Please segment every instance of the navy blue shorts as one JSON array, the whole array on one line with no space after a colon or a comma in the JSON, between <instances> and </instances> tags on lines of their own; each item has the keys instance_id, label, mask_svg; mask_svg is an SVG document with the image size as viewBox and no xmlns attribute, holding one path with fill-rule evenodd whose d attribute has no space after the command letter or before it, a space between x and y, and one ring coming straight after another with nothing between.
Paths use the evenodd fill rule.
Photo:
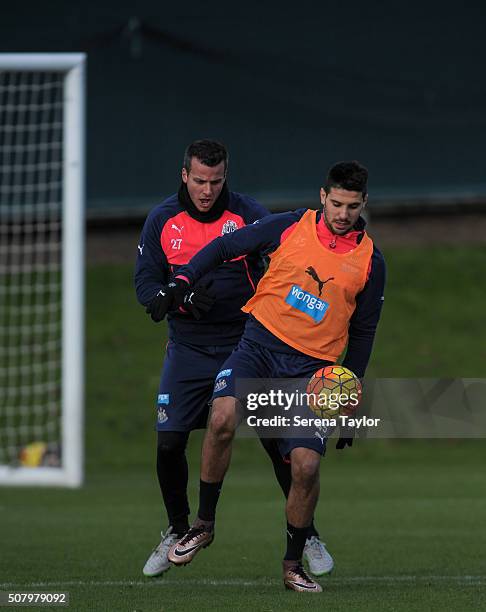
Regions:
<instances>
[{"instance_id":1,"label":"navy blue shorts","mask_svg":"<svg viewBox=\"0 0 486 612\"><path fill-rule=\"evenodd\" d=\"M157 431L174 431L187 432L200 428L206 428L209 406L216 376L220 370L222 365L232 352L233 345L225 346L199 346L181 343L170 340L167 346L157 398L157 414L156 427Z\"/></svg>"},{"instance_id":2,"label":"navy blue shorts","mask_svg":"<svg viewBox=\"0 0 486 612\"><path fill-rule=\"evenodd\" d=\"M221 367L215 381L212 399L227 396L237 397L236 380L246 378L253 379L266 378L264 379L309 378L319 369L332 363L302 354L276 352L248 339L243 336L235 349ZM323 455L326 448L326 437L316 433L315 437L301 438L277 438L278 447L283 458L287 458L292 450L299 447L312 449Z\"/></svg>"}]
</instances>

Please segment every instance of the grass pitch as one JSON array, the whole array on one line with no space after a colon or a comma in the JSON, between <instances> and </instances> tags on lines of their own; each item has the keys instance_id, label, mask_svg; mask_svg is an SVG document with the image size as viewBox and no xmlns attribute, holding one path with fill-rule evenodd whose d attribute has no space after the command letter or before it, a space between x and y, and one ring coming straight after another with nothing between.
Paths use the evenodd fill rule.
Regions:
<instances>
[{"instance_id":1,"label":"grass pitch","mask_svg":"<svg viewBox=\"0 0 486 612\"><path fill-rule=\"evenodd\" d=\"M211 548L201 552L189 567L171 569L163 578L145 579L140 570L152 546L156 543L161 522L160 503L151 470L103 470L89 475L86 487L79 491L45 490L4 490L1 513L2 530L2 589L69 590L72 610L174 611L181 610L404 610L477 610L486 608L486 503L484 473L485 452L482 443L390 443L366 442L340 453L331 448L322 465L322 490L316 521L337 565L331 577L321 579L325 593L317 596L285 592L281 583L280 561L284 548L285 523L282 499L272 477L271 468L254 440L240 440L236 442L234 460L223 489L216 538ZM193 467L198 463L200 435L194 436L189 453ZM194 508L197 489L197 469L192 469L191 494Z\"/></svg>"},{"instance_id":2,"label":"grass pitch","mask_svg":"<svg viewBox=\"0 0 486 612\"><path fill-rule=\"evenodd\" d=\"M87 484L82 490L0 488L0 590L69 590L72 610L123 611L232 610L284 611L291 610L486 610L486 481L484 474L486 455L484 441L359 441L353 448L338 452L331 446L321 468L321 498L317 511L317 524L337 565L331 577L323 578L324 594L315 596L283 591L280 562L285 547L283 501L265 455L255 440L236 440L233 461L222 492L215 543L186 568L172 568L163 578L145 579L140 571L165 522L154 472L153 401L165 344L165 328L151 323L133 298L129 266L104 266L88 270L87 405L86 434ZM389 279L385 308L370 368L372 376L484 376L486 332L481 324L483 307L477 273L486 263L485 248L430 250L393 250L388 253ZM193 510L196 505L201 434L192 435L189 450L191 472L190 491Z\"/></svg>"}]
</instances>

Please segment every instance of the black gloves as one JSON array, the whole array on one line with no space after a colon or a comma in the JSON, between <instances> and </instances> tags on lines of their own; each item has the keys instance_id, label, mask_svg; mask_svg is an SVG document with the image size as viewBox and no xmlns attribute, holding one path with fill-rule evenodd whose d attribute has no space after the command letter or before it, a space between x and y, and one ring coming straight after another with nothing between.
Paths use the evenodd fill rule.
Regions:
<instances>
[{"instance_id":1,"label":"black gloves","mask_svg":"<svg viewBox=\"0 0 486 612\"><path fill-rule=\"evenodd\" d=\"M159 322L163 320L170 308L174 298L173 292L169 290L168 286L164 286L156 295L149 304L146 309L146 313L149 314L154 322Z\"/></svg>"},{"instance_id":2,"label":"black gloves","mask_svg":"<svg viewBox=\"0 0 486 612\"><path fill-rule=\"evenodd\" d=\"M196 320L200 320L203 313L209 312L215 301L215 298L208 293L208 287L204 285L199 285L193 288L187 289L183 297L182 308L192 314Z\"/></svg>"},{"instance_id":3,"label":"black gloves","mask_svg":"<svg viewBox=\"0 0 486 612\"><path fill-rule=\"evenodd\" d=\"M340 425L340 436L336 444L336 449L341 450L347 446L351 447L353 445L353 441L355 436L355 427L347 425Z\"/></svg>"},{"instance_id":4,"label":"black gloves","mask_svg":"<svg viewBox=\"0 0 486 612\"><path fill-rule=\"evenodd\" d=\"M146 313L149 314L154 322L159 322L163 320L167 313L171 310L176 310L181 307L186 311L192 314L197 321L201 318L201 314L209 311L216 300L208 294L207 287L200 285L193 288L190 288L188 283L182 279L176 278L175 280L164 286L160 290L150 303L146 309Z\"/></svg>"},{"instance_id":5,"label":"black gloves","mask_svg":"<svg viewBox=\"0 0 486 612\"><path fill-rule=\"evenodd\" d=\"M343 449L347 446L351 447L353 443L353 437L350 438L346 437L340 437L337 442L336 445L336 449L340 450Z\"/></svg>"}]
</instances>

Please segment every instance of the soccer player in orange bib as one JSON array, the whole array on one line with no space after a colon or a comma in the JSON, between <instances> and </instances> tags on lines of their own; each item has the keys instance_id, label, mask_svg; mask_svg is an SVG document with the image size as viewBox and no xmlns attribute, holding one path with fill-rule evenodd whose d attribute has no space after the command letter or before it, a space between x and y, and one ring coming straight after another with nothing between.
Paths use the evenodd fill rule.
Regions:
<instances>
[{"instance_id":1,"label":"soccer player in orange bib","mask_svg":"<svg viewBox=\"0 0 486 612\"><path fill-rule=\"evenodd\" d=\"M175 284L168 289L167 308L174 307L185 293L188 285L193 285L206 273L224 262L255 251L266 252L270 257L269 268L259 283L255 294L242 309L250 315L243 335L237 347L221 368L215 382L212 410L202 450L200 493L198 516L190 529L169 551L168 559L177 566L189 563L199 551L213 542L216 506L230 459L232 442L237 424L236 380L248 378L308 378L319 368L335 363L347 347L343 365L363 378L369 360L382 306L385 281L385 265L383 257L365 230L365 221L360 215L367 202L368 172L360 163L353 161L338 163L330 169L325 186L320 191L322 210L299 210L267 217L254 224L217 239L203 249L185 266L178 270ZM292 480L286 506L287 528L287 548L283 563L284 587L299 592L322 592L322 587L303 569L302 558L307 532L318 499L320 461L326 447L326 437L316 436L306 438L278 438L276 443L282 456L290 460ZM351 446L352 438L339 438L337 448Z\"/></svg>"}]
</instances>

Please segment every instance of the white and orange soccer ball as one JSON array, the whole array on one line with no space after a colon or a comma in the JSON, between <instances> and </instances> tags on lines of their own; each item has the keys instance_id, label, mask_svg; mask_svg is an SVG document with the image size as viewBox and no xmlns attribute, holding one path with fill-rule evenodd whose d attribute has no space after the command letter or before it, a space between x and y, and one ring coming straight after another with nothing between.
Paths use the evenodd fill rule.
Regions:
<instances>
[{"instance_id":1,"label":"white and orange soccer ball","mask_svg":"<svg viewBox=\"0 0 486 612\"><path fill-rule=\"evenodd\" d=\"M308 383L306 391L309 396L309 408L320 418L335 418L339 415L348 416L352 415L355 411L361 400L362 394L362 386L358 377L349 369L339 365L332 365L320 369L311 377Z\"/></svg>"}]
</instances>

